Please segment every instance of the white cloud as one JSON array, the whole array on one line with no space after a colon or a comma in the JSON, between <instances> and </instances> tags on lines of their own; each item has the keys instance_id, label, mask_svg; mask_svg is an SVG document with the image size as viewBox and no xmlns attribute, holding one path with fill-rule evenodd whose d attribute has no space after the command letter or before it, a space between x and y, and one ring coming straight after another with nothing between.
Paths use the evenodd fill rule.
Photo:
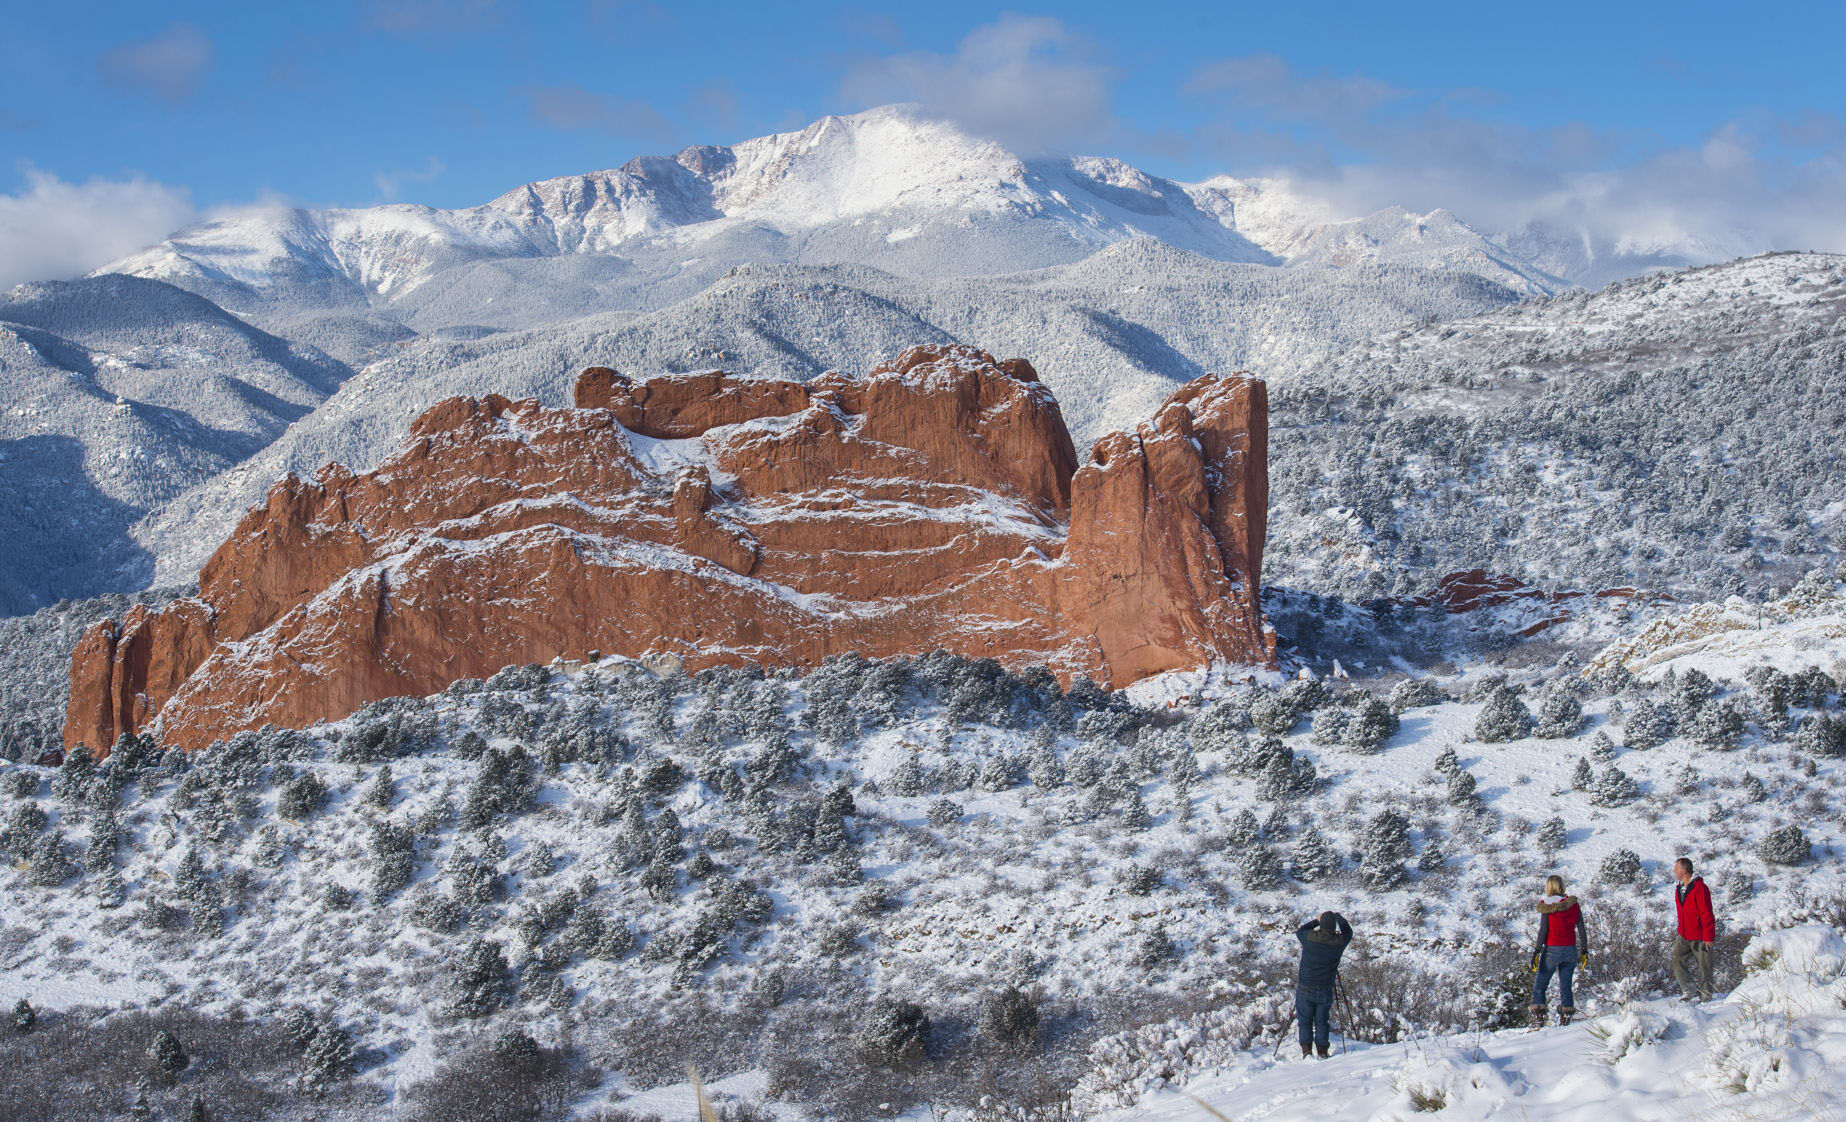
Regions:
<instances>
[{"instance_id":1,"label":"white cloud","mask_svg":"<svg viewBox=\"0 0 1846 1122\"><path fill-rule=\"evenodd\" d=\"M915 101L927 111L1026 154L1069 149L1103 142L1115 129L1111 69L1096 58L1092 46L1053 17L1008 16L970 31L952 54L919 50L861 62L850 69L842 86L847 97L866 105L895 101Z\"/></svg>"},{"instance_id":2,"label":"white cloud","mask_svg":"<svg viewBox=\"0 0 1846 1122\"><path fill-rule=\"evenodd\" d=\"M1672 144L1653 134L1601 129L1578 123L1538 128L1506 121L1475 92L1401 90L1359 75L1302 74L1272 55L1216 62L1196 71L1184 88L1214 113L1214 123L1201 130L1202 146L1237 175L1273 175L1349 216L1396 204L1421 211L1444 207L1486 232L1543 232L1521 248L1557 253L1558 267L1588 268L1567 245L1578 241L1593 260L1624 252L1638 259L1711 260L1772 249L1846 250L1846 126L1822 115L1718 124L1695 144Z\"/></svg>"},{"instance_id":3,"label":"white cloud","mask_svg":"<svg viewBox=\"0 0 1846 1122\"><path fill-rule=\"evenodd\" d=\"M375 172L374 180L380 196L384 201L391 202L399 198L405 185L409 184L430 182L441 176L446 170L446 166L434 156L429 156L425 169L418 171L401 169Z\"/></svg>"},{"instance_id":4,"label":"white cloud","mask_svg":"<svg viewBox=\"0 0 1846 1122\"><path fill-rule=\"evenodd\" d=\"M158 241L196 216L186 191L138 177L128 180L91 180L81 184L66 182L51 174L27 168L27 188L18 195L0 195L0 289L25 281L73 277Z\"/></svg>"},{"instance_id":5,"label":"white cloud","mask_svg":"<svg viewBox=\"0 0 1846 1122\"><path fill-rule=\"evenodd\" d=\"M182 103L194 94L214 60L214 45L204 32L190 24L174 23L149 38L129 42L101 53L96 60L97 73L108 83L146 90L170 104Z\"/></svg>"},{"instance_id":6,"label":"white cloud","mask_svg":"<svg viewBox=\"0 0 1846 1122\"><path fill-rule=\"evenodd\" d=\"M615 135L638 136L657 143L672 143L678 131L670 120L648 103L634 100L615 101L574 84L525 87L519 92L527 99L533 119L551 128L563 131L590 131Z\"/></svg>"}]
</instances>

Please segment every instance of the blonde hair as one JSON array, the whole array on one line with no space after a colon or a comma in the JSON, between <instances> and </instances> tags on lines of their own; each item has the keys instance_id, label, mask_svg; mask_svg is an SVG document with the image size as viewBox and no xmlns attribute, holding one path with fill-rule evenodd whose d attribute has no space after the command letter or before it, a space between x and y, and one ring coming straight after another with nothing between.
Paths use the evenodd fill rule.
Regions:
<instances>
[{"instance_id":1,"label":"blonde hair","mask_svg":"<svg viewBox=\"0 0 1846 1122\"><path fill-rule=\"evenodd\" d=\"M1556 874L1552 874L1546 878L1545 885L1546 894L1557 896L1565 896L1565 883L1562 877Z\"/></svg>"}]
</instances>

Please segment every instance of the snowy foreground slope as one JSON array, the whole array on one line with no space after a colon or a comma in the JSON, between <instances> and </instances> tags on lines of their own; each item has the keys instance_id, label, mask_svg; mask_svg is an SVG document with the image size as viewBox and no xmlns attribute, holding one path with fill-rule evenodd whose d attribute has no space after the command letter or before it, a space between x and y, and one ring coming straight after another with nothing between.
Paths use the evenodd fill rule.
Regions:
<instances>
[{"instance_id":1,"label":"snowy foreground slope","mask_svg":"<svg viewBox=\"0 0 1846 1122\"><path fill-rule=\"evenodd\" d=\"M1441 1118L1573 1122L1702 1118L1746 1120L1829 1119L1846 1112L1846 944L1834 927L1811 923L1758 936L1742 954L1746 976L1731 994L1710 1005L1689 1006L1675 999L1636 1000L1574 1025L1534 1031L1417 1037L1390 1044L1356 1044L1326 1061L1279 1060L1250 1049L1231 1059L1224 1069L1104 1117L1121 1122L1196 1122L1212 1111L1229 1120L1346 1119L1406 1120L1427 1113Z\"/></svg>"},{"instance_id":2,"label":"snowy foreground slope","mask_svg":"<svg viewBox=\"0 0 1846 1122\"><path fill-rule=\"evenodd\" d=\"M1725 1023L1780 1025L1715 1010L1702 1042L1689 1027L1611 1068L1539 1069L1589 1028L1519 1037L1537 882L1557 871L1585 898L1594 957L1577 990L1586 1017L1622 1018L1625 1003L1663 991L1671 858L1693 856L1718 898L1720 991L1749 967L1748 934L1845 917L1841 699L1846 644L1814 631L1846 608L1846 587L1819 573L1760 613L1749 647L1693 650L1696 608L1621 656L1512 672L1475 659L1441 678L1147 684L1127 698L940 656L882 665L840 660L806 677L736 671L677 676L669 665L513 668L433 697L380 704L333 726L251 735L186 758L127 741L103 768L0 766L0 846L14 864L0 896L0 1011L25 998L40 1014L30 1034L0 1030L0 1117L116 1118L139 1092L158 1033L169 1032L191 1060L145 1092L172 1117L201 1095L218 1117L683 1117L688 1062L740 1101L736 1117L1070 1118L1129 1108L1179 1118L1170 1087L1191 1084L1235 1107L1243 1076L1286 1118L1302 1071L1351 1072L1350 1097L1386 1109L1412 1056L1436 1058L1422 1077L1459 1104L1526 1095L1536 1118L1571 1079L1653 1086L1649 1057L1716 1051ZM1342 974L1358 1016L1343 1028L1376 1048L1314 1069L1265 1065L1286 1016L1297 922L1329 906L1351 915L1360 933ZM1726 1061L1747 1069L1778 1043L1737 1034ZM1832 1047L1820 1023L1789 1027L1801 1049ZM1477 1049L1499 1058L1502 1086L1471 1065ZM1748 1081L1720 1105L1750 1107Z\"/></svg>"}]
</instances>

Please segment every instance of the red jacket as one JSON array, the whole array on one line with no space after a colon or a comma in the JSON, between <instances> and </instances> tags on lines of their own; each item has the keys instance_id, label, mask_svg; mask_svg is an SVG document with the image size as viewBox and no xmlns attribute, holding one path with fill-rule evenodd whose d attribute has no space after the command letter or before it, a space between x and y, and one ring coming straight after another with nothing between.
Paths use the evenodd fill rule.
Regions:
<instances>
[{"instance_id":1,"label":"red jacket","mask_svg":"<svg viewBox=\"0 0 1846 1122\"><path fill-rule=\"evenodd\" d=\"M1675 888L1678 934L1689 941L1710 942L1715 939L1715 919L1709 890L1700 877L1695 877L1684 886Z\"/></svg>"},{"instance_id":2,"label":"red jacket","mask_svg":"<svg viewBox=\"0 0 1846 1122\"><path fill-rule=\"evenodd\" d=\"M1568 907L1548 913L1544 917L1546 928L1544 941L1546 946L1573 946L1578 944L1577 932L1581 924L1581 908L1573 901Z\"/></svg>"}]
</instances>

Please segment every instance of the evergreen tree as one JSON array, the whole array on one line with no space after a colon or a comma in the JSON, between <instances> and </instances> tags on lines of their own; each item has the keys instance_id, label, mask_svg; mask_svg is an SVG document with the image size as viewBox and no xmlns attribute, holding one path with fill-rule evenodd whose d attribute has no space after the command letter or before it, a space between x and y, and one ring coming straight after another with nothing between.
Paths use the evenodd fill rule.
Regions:
<instances>
[{"instance_id":1,"label":"evergreen tree","mask_svg":"<svg viewBox=\"0 0 1846 1122\"><path fill-rule=\"evenodd\" d=\"M1600 763L1612 763L1616 756L1616 746L1605 730L1600 730L1591 738L1590 759Z\"/></svg>"},{"instance_id":2,"label":"evergreen tree","mask_svg":"<svg viewBox=\"0 0 1846 1122\"><path fill-rule=\"evenodd\" d=\"M144 1066L149 1081L160 1087L171 1086L191 1062L176 1036L166 1030L158 1030L144 1052Z\"/></svg>"},{"instance_id":3,"label":"evergreen tree","mask_svg":"<svg viewBox=\"0 0 1846 1122\"><path fill-rule=\"evenodd\" d=\"M1670 709L1658 706L1646 699L1639 699L1624 714L1623 734L1625 747L1631 750L1646 750L1654 748L1671 738L1674 732L1674 723Z\"/></svg>"},{"instance_id":4,"label":"evergreen tree","mask_svg":"<svg viewBox=\"0 0 1846 1122\"><path fill-rule=\"evenodd\" d=\"M1500 688L1491 695L1476 721L1475 738L1486 743L1496 743L1521 739L1531 734L1534 724L1533 717L1522 700L1509 689Z\"/></svg>"},{"instance_id":5,"label":"evergreen tree","mask_svg":"<svg viewBox=\"0 0 1846 1122\"><path fill-rule=\"evenodd\" d=\"M1663 678L1662 685L1668 688L1675 721L1680 728L1691 728L1698 721L1707 705L1716 698L1717 685L1702 671L1692 667L1676 678Z\"/></svg>"},{"instance_id":6,"label":"evergreen tree","mask_svg":"<svg viewBox=\"0 0 1846 1122\"><path fill-rule=\"evenodd\" d=\"M1635 884L1640 882L1644 876L1642 863L1638 855L1622 847L1612 852L1604 858L1599 868L1599 878L1605 882L1613 884Z\"/></svg>"},{"instance_id":7,"label":"evergreen tree","mask_svg":"<svg viewBox=\"0 0 1846 1122\"><path fill-rule=\"evenodd\" d=\"M1452 745L1445 745L1434 762L1434 767L1437 772L1444 775L1452 775L1461 769L1457 754Z\"/></svg>"},{"instance_id":8,"label":"evergreen tree","mask_svg":"<svg viewBox=\"0 0 1846 1122\"><path fill-rule=\"evenodd\" d=\"M1744 731L1744 717L1741 709L1734 701L1711 701L1700 707L1691 723L1691 738L1702 747L1715 750L1728 750L1738 747Z\"/></svg>"},{"instance_id":9,"label":"evergreen tree","mask_svg":"<svg viewBox=\"0 0 1846 1122\"><path fill-rule=\"evenodd\" d=\"M1399 812L1388 809L1380 812L1367 822L1360 840L1361 857L1360 882L1370 891L1385 891L1402 884L1406 876L1401 862L1409 855L1408 820Z\"/></svg>"},{"instance_id":10,"label":"evergreen tree","mask_svg":"<svg viewBox=\"0 0 1846 1122\"><path fill-rule=\"evenodd\" d=\"M1562 850L1568 842L1568 832L1564 819L1557 817L1553 817L1545 822L1539 829L1536 838L1540 851L1549 856L1553 856Z\"/></svg>"},{"instance_id":11,"label":"evergreen tree","mask_svg":"<svg viewBox=\"0 0 1846 1122\"><path fill-rule=\"evenodd\" d=\"M888 786L893 794L904 797L916 797L927 793L929 788L928 778L920 761L916 757L911 756L902 761L892 774Z\"/></svg>"},{"instance_id":12,"label":"evergreen tree","mask_svg":"<svg viewBox=\"0 0 1846 1122\"><path fill-rule=\"evenodd\" d=\"M1283 736L1291 732L1301 719L1303 713L1279 695L1265 694L1252 705L1249 711L1250 721L1259 731L1274 736Z\"/></svg>"},{"instance_id":13,"label":"evergreen tree","mask_svg":"<svg viewBox=\"0 0 1846 1122\"><path fill-rule=\"evenodd\" d=\"M1302 832L1291 852L1290 871L1296 879L1309 883L1324 881L1342 868L1343 862L1339 855L1316 826L1308 825Z\"/></svg>"},{"instance_id":14,"label":"evergreen tree","mask_svg":"<svg viewBox=\"0 0 1846 1122\"><path fill-rule=\"evenodd\" d=\"M961 806L950 798L944 797L936 800L928 807L927 818L930 825L938 829L944 829L960 821L962 814Z\"/></svg>"},{"instance_id":15,"label":"evergreen tree","mask_svg":"<svg viewBox=\"0 0 1846 1122\"><path fill-rule=\"evenodd\" d=\"M1353 717L1346 709L1336 706L1331 706L1316 712L1312 718L1310 735L1314 744L1326 746L1341 744L1346 741L1348 727Z\"/></svg>"},{"instance_id":16,"label":"evergreen tree","mask_svg":"<svg viewBox=\"0 0 1846 1122\"><path fill-rule=\"evenodd\" d=\"M1572 773L1571 782L1572 789L1582 791L1589 791L1594 786L1595 774L1592 767L1587 758L1580 757Z\"/></svg>"},{"instance_id":17,"label":"evergreen tree","mask_svg":"<svg viewBox=\"0 0 1846 1122\"><path fill-rule=\"evenodd\" d=\"M1282 878L1282 867L1274 852L1266 845L1257 842L1245 853L1241 868L1243 886L1250 891L1269 891L1279 886Z\"/></svg>"},{"instance_id":18,"label":"evergreen tree","mask_svg":"<svg viewBox=\"0 0 1846 1122\"><path fill-rule=\"evenodd\" d=\"M388 811L394 803L396 795L394 778L389 763L380 766L373 779L362 797L363 803L382 811Z\"/></svg>"},{"instance_id":19,"label":"evergreen tree","mask_svg":"<svg viewBox=\"0 0 1846 1122\"><path fill-rule=\"evenodd\" d=\"M1639 795L1639 789L1630 777L1613 765L1609 765L1596 775L1590 789L1590 799L1594 805L1608 807L1623 805L1631 801Z\"/></svg>"},{"instance_id":20,"label":"evergreen tree","mask_svg":"<svg viewBox=\"0 0 1846 1122\"><path fill-rule=\"evenodd\" d=\"M895 1068L915 1066L923 1060L931 1027L930 1019L921 1007L911 1002L889 998L880 998L873 1002L859 1032L860 1047L867 1060L880 1066Z\"/></svg>"},{"instance_id":21,"label":"evergreen tree","mask_svg":"<svg viewBox=\"0 0 1846 1122\"><path fill-rule=\"evenodd\" d=\"M1393 710L1400 713L1410 709L1435 705L1446 699L1444 693L1429 679L1407 678L1394 686L1389 696L1389 704Z\"/></svg>"},{"instance_id":22,"label":"evergreen tree","mask_svg":"<svg viewBox=\"0 0 1846 1122\"><path fill-rule=\"evenodd\" d=\"M460 1015L470 1017L482 1016L503 1006L510 995L509 968L499 944L471 937L453 956L450 963L451 999L452 1008Z\"/></svg>"},{"instance_id":23,"label":"evergreen tree","mask_svg":"<svg viewBox=\"0 0 1846 1122\"><path fill-rule=\"evenodd\" d=\"M1358 753L1369 754L1382 750L1388 740L1400 729L1399 717L1387 703L1368 697L1360 706L1345 729L1345 743Z\"/></svg>"},{"instance_id":24,"label":"evergreen tree","mask_svg":"<svg viewBox=\"0 0 1846 1122\"><path fill-rule=\"evenodd\" d=\"M191 1101L186 1118L186 1122L211 1122L212 1117L202 1093L196 1093Z\"/></svg>"},{"instance_id":25,"label":"evergreen tree","mask_svg":"<svg viewBox=\"0 0 1846 1122\"><path fill-rule=\"evenodd\" d=\"M89 783L97 774L97 764L88 747L80 744L67 753L54 781L54 790L61 799L74 806L81 805L87 795Z\"/></svg>"},{"instance_id":26,"label":"evergreen tree","mask_svg":"<svg viewBox=\"0 0 1846 1122\"><path fill-rule=\"evenodd\" d=\"M1256 844L1261 829L1253 812L1247 807L1238 812L1226 827L1225 836L1228 845L1240 850L1246 849Z\"/></svg>"},{"instance_id":27,"label":"evergreen tree","mask_svg":"<svg viewBox=\"0 0 1846 1122\"><path fill-rule=\"evenodd\" d=\"M1152 819L1138 788L1131 789L1124 804L1121 817L1123 828L1132 831L1146 830L1152 823Z\"/></svg>"},{"instance_id":28,"label":"evergreen tree","mask_svg":"<svg viewBox=\"0 0 1846 1122\"><path fill-rule=\"evenodd\" d=\"M1764 837L1757 847L1758 856L1766 863L1774 865L1795 866L1807 861L1811 853L1811 843L1799 826L1791 824L1776 830Z\"/></svg>"},{"instance_id":29,"label":"evergreen tree","mask_svg":"<svg viewBox=\"0 0 1846 1122\"><path fill-rule=\"evenodd\" d=\"M1283 805L1275 804L1262 823L1262 835L1273 841L1285 840L1290 831L1288 816Z\"/></svg>"},{"instance_id":30,"label":"evergreen tree","mask_svg":"<svg viewBox=\"0 0 1846 1122\"><path fill-rule=\"evenodd\" d=\"M37 837L30 845L28 863L28 878L32 884L42 887L54 887L64 884L77 872L77 864L72 859L69 851L56 829Z\"/></svg>"},{"instance_id":31,"label":"evergreen tree","mask_svg":"<svg viewBox=\"0 0 1846 1122\"><path fill-rule=\"evenodd\" d=\"M336 1024L327 1023L320 1026L309 1043L303 1058L306 1079L310 1086L322 1086L333 1081L345 1079L353 1073L356 1053L350 1034Z\"/></svg>"},{"instance_id":32,"label":"evergreen tree","mask_svg":"<svg viewBox=\"0 0 1846 1122\"><path fill-rule=\"evenodd\" d=\"M1804 719L1797 729L1794 742L1798 750L1811 757L1820 758L1835 758L1846 754L1846 722L1840 722L1825 714L1815 714Z\"/></svg>"},{"instance_id":33,"label":"evergreen tree","mask_svg":"<svg viewBox=\"0 0 1846 1122\"><path fill-rule=\"evenodd\" d=\"M326 785L314 771L306 771L289 780L282 786L277 798L277 813L284 818L298 821L307 819L320 809L330 793Z\"/></svg>"},{"instance_id":34,"label":"evergreen tree","mask_svg":"<svg viewBox=\"0 0 1846 1122\"><path fill-rule=\"evenodd\" d=\"M1426 840L1417 862L1417 868L1421 873L1430 874L1439 872L1445 868L1447 858L1446 850L1441 841L1433 832L1426 831Z\"/></svg>"},{"instance_id":35,"label":"evergreen tree","mask_svg":"<svg viewBox=\"0 0 1846 1122\"><path fill-rule=\"evenodd\" d=\"M1036 1001L1016 987L1009 985L983 1003L979 1023L982 1034L997 1043L1019 1049L1028 1049L1034 1044L1039 1026L1039 1014Z\"/></svg>"},{"instance_id":36,"label":"evergreen tree","mask_svg":"<svg viewBox=\"0 0 1846 1122\"><path fill-rule=\"evenodd\" d=\"M1178 949L1162 927L1154 927L1145 934L1137 947L1134 959L1135 964L1142 968L1151 970L1177 957Z\"/></svg>"},{"instance_id":37,"label":"evergreen tree","mask_svg":"<svg viewBox=\"0 0 1846 1122\"><path fill-rule=\"evenodd\" d=\"M1584 725L1581 703L1573 694L1561 689L1553 689L1542 698L1534 733L1538 737L1548 739L1559 739L1574 736Z\"/></svg>"},{"instance_id":38,"label":"evergreen tree","mask_svg":"<svg viewBox=\"0 0 1846 1122\"><path fill-rule=\"evenodd\" d=\"M1450 776L1447 786L1447 795L1449 803L1459 806L1472 806L1476 800L1477 781L1467 770L1457 770Z\"/></svg>"},{"instance_id":39,"label":"evergreen tree","mask_svg":"<svg viewBox=\"0 0 1846 1122\"><path fill-rule=\"evenodd\" d=\"M13 1010L13 1027L16 1034L23 1035L32 1032L37 1025L37 1014L26 998L21 997L16 1003Z\"/></svg>"}]
</instances>

